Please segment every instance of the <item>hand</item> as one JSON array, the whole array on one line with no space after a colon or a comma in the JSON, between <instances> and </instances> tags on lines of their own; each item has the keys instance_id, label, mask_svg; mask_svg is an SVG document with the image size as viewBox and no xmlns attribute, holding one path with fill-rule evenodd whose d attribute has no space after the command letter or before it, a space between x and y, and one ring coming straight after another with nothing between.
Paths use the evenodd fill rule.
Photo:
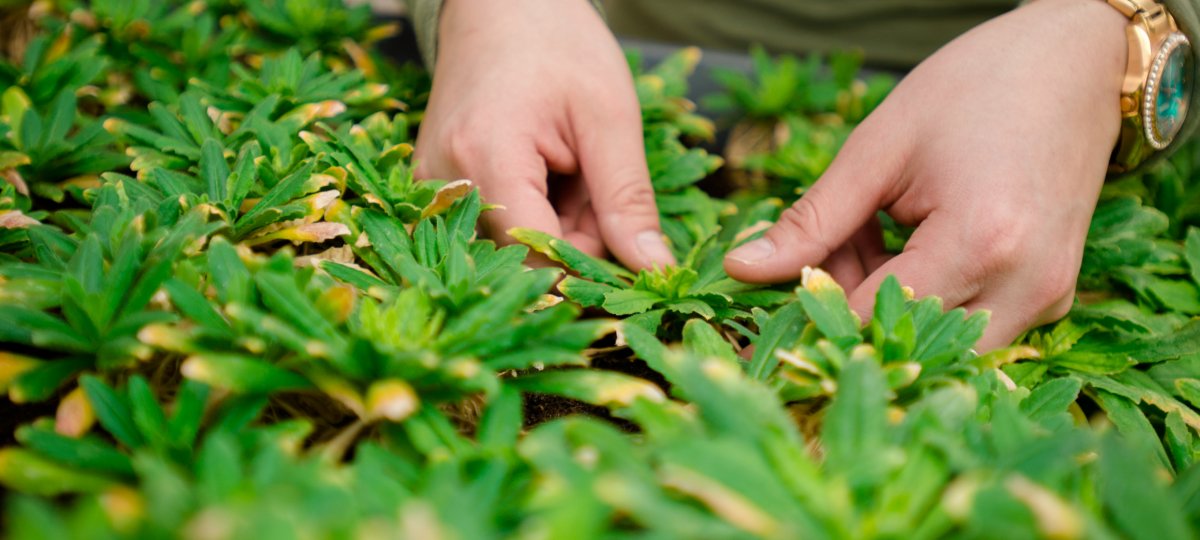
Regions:
<instances>
[{"instance_id":1,"label":"hand","mask_svg":"<svg viewBox=\"0 0 1200 540\"><path fill-rule=\"evenodd\" d=\"M866 319L881 281L891 273L918 294L942 296L946 308L991 309L993 320L979 344L981 351L1005 345L1026 329L1060 318L1070 309L1090 221L1119 129L1119 93L1126 55L1124 18L1112 8L1096 0L1038 0L980 26L950 43L913 70L884 102L855 131L825 174L764 236L729 253L724 264L730 276L749 282L774 282L797 278L803 266L822 264L849 291L851 306ZM881 208L902 224L918 226L903 252L893 258L884 253L874 214Z\"/></svg>"},{"instance_id":2,"label":"hand","mask_svg":"<svg viewBox=\"0 0 1200 540\"><path fill-rule=\"evenodd\" d=\"M606 248L630 268L643 268L675 262L662 237L644 152L640 111L629 68L617 43L589 2L582 0L446 0L441 17L438 58L430 101L417 141L417 178L469 178L477 184L486 200L504 207L483 215L484 231L502 243L512 242L505 232L515 227L534 228L565 239L591 255L604 256Z\"/></svg>"}]
</instances>

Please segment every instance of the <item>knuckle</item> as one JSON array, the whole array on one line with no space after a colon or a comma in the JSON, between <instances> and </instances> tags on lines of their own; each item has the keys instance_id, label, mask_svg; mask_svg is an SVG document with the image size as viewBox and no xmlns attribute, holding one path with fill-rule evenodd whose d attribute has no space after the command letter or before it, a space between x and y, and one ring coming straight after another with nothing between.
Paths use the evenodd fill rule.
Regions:
<instances>
[{"instance_id":1,"label":"knuckle","mask_svg":"<svg viewBox=\"0 0 1200 540\"><path fill-rule=\"evenodd\" d=\"M441 143L443 154L453 163L458 164L469 163L473 157L477 157L479 147L478 138L473 135L473 130L467 129L451 129L446 132Z\"/></svg>"},{"instance_id":2,"label":"knuckle","mask_svg":"<svg viewBox=\"0 0 1200 540\"><path fill-rule=\"evenodd\" d=\"M799 199L782 213L776 227L771 231L785 236L782 240L786 243L797 243L802 242L817 245L826 256L834 252L836 246L831 245L826 239L824 232L820 207L817 203L818 192L811 191Z\"/></svg>"},{"instance_id":3,"label":"knuckle","mask_svg":"<svg viewBox=\"0 0 1200 540\"><path fill-rule=\"evenodd\" d=\"M1039 269L1039 281L1032 291L1036 296L1038 302L1049 314L1054 315L1055 319L1059 318L1069 310L1073 299L1077 276L1073 268L1066 265L1056 264ZM1062 313L1055 313L1060 309Z\"/></svg>"},{"instance_id":4,"label":"knuckle","mask_svg":"<svg viewBox=\"0 0 1200 540\"><path fill-rule=\"evenodd\" d=\"M1006 219L991 219L972 226L970 230L968 244L975 247L977 264L974 266L981 275L994 275L1011 271L1019 261L1025 249L1024 237L1020 232L1020 224Z\"/></svg>"},{"instance_id":5,"label":"knuckle","mask_svg":"<svg viewBox=\"0 0 1200 540\"><path fill-rule=\"evenodd\" d=\"M1045 318L1048 321L1056 321L1063 318L1070 312L1073 302L1073 296L1067 296L1056 302L1047 308Z\"/></svg>"},{"instance_id":6,"label":"knuckle","mask_svg":"<svg viewBox=\"0 0 1200 540\"><path fill-rule=\"evenodd\" d=\"M586 100L579 100L571 102L582 117L601 122L605 125L623 126L633 124L640 125L642 119L641 108L635 92L617 91L610 79L589 77L578 81L579 87L575 95L591 96Z\"/></svg>"},{"instance_id":7,"label":"knuckle","mask_svg":"<svg viewBox=\"0 0 1200 540\"><path fill-rule=\"evenodd\" d=\"M622 176L627 180L616 182L607 194L608 204L618 212L627 213L639 213L653 211L656 207L654 190L648 181L640 178L631 171Z\"/></svg>"}]
</instances>

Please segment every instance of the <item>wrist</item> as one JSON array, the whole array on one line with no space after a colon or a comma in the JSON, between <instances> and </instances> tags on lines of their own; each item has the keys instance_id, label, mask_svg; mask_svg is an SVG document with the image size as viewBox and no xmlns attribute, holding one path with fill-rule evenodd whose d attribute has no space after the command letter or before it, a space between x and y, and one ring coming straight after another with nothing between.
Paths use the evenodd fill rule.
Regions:
<instances>
[{"instance_id":1,"label":"wrist","mask_svg":"<svg viewBox=\"0 0 1200 540\"><path fill-rule=\"evenodd\" d=\"M1193 88L1194 63L1191 45L1164 4L1157 0L1108 0L1106 4L1125 19L1127 57L1120 93L1121 132L1113 156L1110 172L1123 173L1130 171L1166 148L1179 136L1187 116Z\"/></svg>"}]
</instances>

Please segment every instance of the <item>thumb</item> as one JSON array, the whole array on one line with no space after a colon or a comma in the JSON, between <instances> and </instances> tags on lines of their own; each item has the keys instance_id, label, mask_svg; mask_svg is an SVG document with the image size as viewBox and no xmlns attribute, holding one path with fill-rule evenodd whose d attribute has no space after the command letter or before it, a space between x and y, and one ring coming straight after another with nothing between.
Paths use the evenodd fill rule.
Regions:
<instances>
[{"instance_id":1,"label":"thumb","mask_svg":"<svg viewBox=\"0 0 1200 540\"><path fill-rule=\"evenodd\" d=\"M886 203L885 199L899 168L896 157L873 156L862 150L861 138L851 137L826 172L803 196L781 214L780 219L760 238L742 245L726 255L725 270L732 277L743 282L766 283L786 281L799 278L804 267L820 265L871 218Z\"/></svg>"},{"instance_id":2,"label":"thumb","mask_svg":"<svg viewBox=\"0 0 1200 540\"><path fill-rule=\"evenodd\" d=\"M610 251L623 263L631 268L639 269L676 264L675 259L668 247L661 231L657 206L646 163L639 109L634 108L630 114L620 114L592 124L600 128L579 136L580 166L591 197L592 205L597 215L600 234Z\"/></svg>"}]
</instances>

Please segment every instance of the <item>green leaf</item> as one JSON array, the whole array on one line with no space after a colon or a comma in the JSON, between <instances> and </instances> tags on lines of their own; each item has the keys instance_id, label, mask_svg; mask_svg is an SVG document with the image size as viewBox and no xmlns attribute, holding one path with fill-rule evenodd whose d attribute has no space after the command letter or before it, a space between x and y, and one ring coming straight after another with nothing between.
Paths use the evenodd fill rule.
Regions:
<instances>
[{"instance_id":1,"label":"green leaf","mask_svg":"<svg viewBox=\"0 0 1200 540\"><path fill-rule=\"evenodd\" d=\"M36 110L30 109L24 113L15 141L23 147L31 150L37 147L38 142L42 141L43 127L43 122Z\"/></svg>"},{"instance_id":2,"label":"green leaf","mask_svg":"<svg viewBox=\"0 0 1200 540\"><path fill-rule=\"evenodd\" d=\"M0 448L0 482L12 489L25 493L47 497L53 497L67 494L100 492L115 484L112 480L104 476L75 470L63 465L50 461L24 449L16 448Z\"/></svg>"},{"instance_id":3,"label":"green leaf","mask_svg":"<svg viewBox=\"0 0 1200 540\"><path fill-rule=\"evenodd\" d=\"M180 386L175 402L175 408L174 413L169 422L169 431L174 446L184 448L191 447L194 443L202 423L209 394L209 387L201 382L186 379Z\"/></svg>"},{"instance_id":4,"label":"green leaf","mask_svg":"<svg viewBox=\"0 0 1200 540\"><path fill-rule=\"evenodd\" d=\"M12 341L51 349L85 353L94 352L95 345L69 325L58 318L43 312L13 305L0 305L0 337L7 341Z\"/></svg>"},{"instance_id":5,"label":"green leaf","mask_svg":"<svg viewBox=\"0 0 1200 540\"><path fill-rule=\"evenodd\" d=\"M1065 377L1051 380L1038 386L1020 405L1021 411L1027 415L1032 420L1041 422L1062 414L1066 413L1067 409L1077 398L1083 384L1079 379L1072 377Z\"/></svg>"},{"instance_id":6,"label":"green leaf","mask_svg":"<svg viewBox=\"0 0 1200 540\"><path fill-rule=\"evenodd\" d=\"M964 308L957 308L940 315L931 323L917 326L917 344L911 359L921 362L927 369L944 363L968 353L982 336L988 324L989 314L985 311L978 311L968 316ZM940 312L940 301L937 308Z\"/></svg>"},{"instance_id":7,"label":"green leaf","mask_svg":"<svg viewBox=\"0 0 1200 540\"><path fill-rule=\"evenodd\" d=\"M628 317L624 320L624 324L637 326L652 334L657 333L662 326L662 320L665 314L665 310L661 309L656 309Z\"/></svg>"},{"instance_id":8,"label":"green leaf","mask_svg":"<svg viewBox=\"0 0 1200 540\"><path fill-rule=\"evenodd\" d=\"M1097 401L1107 414L1108 418L1133 448L1137 450L1140 455L1148 456L1153 455L1162 467L1170 467L1170 461L1153 426L1144 414L1135 403L1124 397L1101 390L1096 390Z\"/></svg>"},{"instance_id":9,"label":"green leaf","mask_svg":"<svg viewBox=\"0 0 1200 540\"><path fill-rule=\"evenodd\" d=\"M680 313L686 315L698 315L706 320L710 320L716 317L716 312L712 306L707 302L696 298L682 298L667 301L663 306L667 311Z\"/></svg>"},{"instance_id":10,"label":"green leaf","mask_svg":"<svg viewBox=\"0 0 1200 540\"><path fill-rule=\"evenodd\" d=\"M861 341L860 322L856 314L850 309L844 291L832 282L832 278L828 278L828 286L805 287L797 290L800 303L804 306L806 314L826 338L839 343Z\"/></svg>"},{"instance_id":11,"label":"green leaf","mask_svg":"<svg viewBox=\"0 0 1200 540\"><path fill-rule=\"evenodd\" d=\"M607 294L624 290L610 285L582 279L567 275L558 285L558 290L567 298L585 307L599 307L605 302Z\"/></svg>"},{"instance_id":12,"label":"green leaf","mask_svg":"<svg viewBox=\"0 0 1200 540\"><path fill-rule=\"evenodd\" d=\"M1136 360L1120 354L1110 354L1102 352L1082 352L1071 351L1052 357L1047 362L1052 366L1068 369L1075 372L1099 375L1109 375L1119 373L1137 364Z\"/></svg>"},{"instance_id":13,"label":"green leaf","mask_svg":"<svg viewBox=\"0 0 1200 540\"><path fill-rule=\"evenodd\" d=\"M668 362L668 349L655 335L655 329L647 329L627 319L621 323L621 332L628 346L636 353L637 357L645 361L650 368L663 375L670 383L675 384L676 372Z\"/></svg>"},{"instance_id":14,"label":"green leaf","mask_svg":"<svg viewBox=\"0 0 1200 540\"><path fill-rule=\"evenodd\" d=\"M1160 387L1167 389L1175 388L1178 380L1195 378L1200 372L1200 354L1189 356L1177 360L1165 362L1150 367L1147 373Z\"/></svg>"},{"instance_id":15,"label":"green leaf","mask_svg":"<svg viewBox=\"0 0 1200 540\"><path fill-rule=\"evenodd\" d=\"M415 446L428 455L438 454L451 456L460 455L468 450L471 446L470 442L460 434L453 423L440 410L425 405L414 416L405 421L403 425Z\"/></svg>"},{"instance_id":16,"label":"green leaf","mask_svg":"<svg viewBox=\"0 0 1200 540\"><path fill-rule=\"evenodd\" d=\"M498 336L512 332L511 322L533 303L553 282L561 270L546 268L518 274L522 279L496 292L484 301L477 304L447 324L435 344L446 354L457 354L469 351L486 356L486 352L492 344L504 342ZM597 326L579 326L585 339L594 339L600 337L594 332L606 326L602 324ZM567 358L550 358L558 362L575 362L579 358L573 353L568 353ZM530 331L536 332L536 326L524 326L521 331L528 336ZM539 348L534 337L529 343L533 345L530 350ZM504 361L515 361L516 357L509 357ZM548 312L552 317L558 310Z\"/></svg>"},{"instance_id":17,"label":"green leaf","mask_svg":"<svg viewBox=\"0 0 1200 540\"><path fill-rule=\"evenodd\" d=\"M0 96L0 114L7 118L7 122L11 127L19 129L23 122L23 116L33 109L33 103L20 86L14 85L7 88ZM13 140L19 146L33 145L34 141L26 141L14 133Z\"/></svg>"},{"instance_id":18,"label":"green leaf","mask_svg":"<svg viewBox=\"0 0 1200 540\"><path fill-rule=\"evenodd\" d=\"M187 358L181 369L183 375L189 379L205 383L212 386L246 394L265 394L286 391L310 389L313 385L306 378L287 370L251 357L234 354L222 354L211 353Z\"/></svg>"},{"instance_id":19,"label":"green leaf","mask_svg":"<svg viewBox=\"0 0 1200 540\"><path fill-rule=\"evenodd\" d=\"M206 437L196 456L196 475L198 492L208 501L212 503L228 499L242 482L244 473L241 461L241 452L235 437L229 433L219 432Z\"/></svg>"},{"instance_id":20,"label":"green leaf","mask_svg":"<svg viewBox=\"0 0 1200 540\"><path fill-rule=\"evenodd\" d=\"M1172 459L1175 472L1180 473L1191 467L1194 462L1196 455L1194 448L1195 438L1191 429L1186 425L1181 414L1177 411L1173 411L1166 416L1164 442Z\"/></svg>"},{"instance_id":21,"label":"green leaf","mask_svg":"<svg viewBox=\"0 0 1200 540\"><path fill-rule=\"evenodd\" d=\"M1170 381L1170 385L1166 388L1159 384L1151 375L1139 370L1131 370L1109 377L1100 377L1085 375L1078 376L1088 385L1125 398L1139 404L1150 405L1165 413L1178 412L1187 424L1195 429L1200 429L1200 415L1192 408L1173 397L1167 388L1173 387L1179 392L1179 382L1187 379L1183 378Z\"/></svg>"},{"instance_id":22,"label":"green leaf","mask_svg":"<svg viewBox=\"0 0 1200 540\"><path fill-rule=\"evenodd\" d=\"M899 280L893 275L889 274L881 284L876 296L873 322L878 322L885 333L890 333L904 314L907 302Z\"/></svg>"},{"instance_id":23,"label":"green leaf","mask_svg":"<svg viewBox=\"0 0 1200 540\"><path fill-rule=\"evenodd\" d=\"M1185 258L1190 269L1191 276L1194 284L1200 287L1200 228L1194 227L1190 227L1187 234L1185 245Z\"/></svg>"},{"instance_id":24,"label":"green leaf","mask_svg":"<svg viewBox=\"0 0 1200 540\"><path fill-rule=\"evenodd\" d=\"M237 221L238 234L241 235L253 231L258 220L266 216L268 212L275 210L295 197L310 178L316 160L306 160L297 170L287 176L267 192L259 202L249 211L240 217Z\"/></svg>"},{"instance_id":25,"label":"green leaf","mask_svg":"<svg viewBox=\"0 0 1200 540\"><path fill-rule=\"evenodd\" d=\"M261 155L260 144L256 141L250 141L241 147L232 173L228 177L226 185L226 197L227 203L226 208L231 217L239 213L242 203L258 180L256 161Z\"/></svg>"},{"instance_id":26,"label":"green leaf","mask_svg":"<svg viewBox=\"0 0 1200 540\"><path fill-rule=\"evenodd\" d=\"M1129 447L1117 436L1110 434L1102 439L1099 468L1101 496L1108 511L1125 536L1134 540L1184 540L1192 538L1178 502L1170 496L1149 456L1138 449Z\"/></svg>"},{"instance_id":27,"label":"green leaf","mask_svg":"<svg viewBox=\"0 0 1200 540\"><path fill-rule=\"evenodd\" d=\"M324 318L316 308L312 301L298 285L294 275L263 271L254 276L263 301L273 314L290 323L295 329L304 334L321 340L332 345L338 338L337 331L328 319Z\"/></svg>"},{"instance_id":28,"label":"green leaf","mask_svg":"<svg viewBox=\"0 0 1200 540\"><path fill-rule=\"evenodd\" d=\"M18 376L14 381L9 390L9 396L16 403L40 402L49 398L70 379L83 370L94 366L92 359L75 358L73 359L63 359L42 363Z\"/></svg>"},{"instance_id":29,"label":"green leaf","mask_svg":"<svg viewBox=\"0 0 1200 540\"><path fill-rule=\"evenodd\" d=\"M165 281L171 277L177 259L187 245L199 235L203 224L201 214L197 212L191 212L177 224L163 240L152 250L142 273L126 297L120 313L124 316L133 314L143 309Z\"/></svg>"},{"instance_id":30,"label":"green leaf","mask_svg":"<svg viewBox=\"0 0 1200 540\"><path fill-rule=\"evenodd\" d=\"M199 164L200 178L206 185L209 201L215 203L224 203L229 196L228 185L230 170L223 154L224 149L218 141L212 138L205 138L201 150L201 156Z\"/></svg>"},{"instance_id":31,"label":"green leaf","mask_svg":"<svg viewBox=\"0 0 1200 540\"><path fill-rule=\"evenodd\" d=\"M347 283L357 288L365 291L373 287L389 287L389 284L378 278L359 269L340 263L328 260L323 260L320 264L321 269L327 272L332 276L340 281Z\"/></svg>"},{"instance_id":32,"label":"green leaf","mask_svg":"<svg viewBox=\"0 0 1200 540\"><path fill-rule=\"evenodd\" d=\"M580 251L569 243L537 230L522 228L515 228L507 232L509 235L538 252L576 272L584 278L616 287L622 288L629 285L625 282L600 261Z\"/></svg>"},{"instance_id":33,"label":"green leaf","mask_svg":"<svg viewBox=\"0 0 1200 540\"><path fill-rule=\"evenodd\" d=\"M482 210L482 202L478 190L472 188L471 192L453 206L446 219L446 224L452 235L464 242L474 237L478 219Z\"/></svg>"},{"instance_id":34,"label":"green leaf","mask_svg":"<svg viewBox=\"0 0 1200 540\"><path fill-rule=\"evenodd\" d=\"M712 325L704 321L692 319L685 324L683 332L683 344L684 350L701 358L718 358L734 364L738 364L738 357L732 345L714 329Z\"/></svg>"},{"instance_id":35,"label":"green leaf","mask_svg":"<svg viewBox=\"0 0 1200 540\"><path fill-rule=\"evenodd\" d=\"M133 414L126 402L108 386L93 376L85 375L80 378L80 382L100 424L119 441L129 449L137 449L143 445L144 440L133 418Z\"/></svg>"},{"instance_id":36,"label":"green leaf","mask_svg":"<svg viewBox=\"0 0 1200 540\"><path fill-rule=\"evenodd\" d=\"M92 436L86 436L78 439L64 436L49 429L28 425L17 429L15 436L25 447L57 462L101 474L109 474L131 479L134 475L131 459L111 445Z\"/></svg>"},{"instance_id":37,"label":"green leaf","mask_svg":"<svg viewBox=\"0 0 1200 540\"><path fill-rule=\"evenodd\" d=\"M755 348L752 355L748 373L754 379L765 380L778 364L779 360L774 355L778 348L787 348L798 339L804 325L807 321L804 307L799 301L782 307L773 314L761 329L759 334L752 342Z\"/></svg>"},{"instance_id":38,"label":"green leaf","mask_svg":"<svg viewBox=\"0 0 1200 540\"><path fill-rule=\"evenodd\" d=\"M11 540L45 540L71 538L72 534L68 524L63 518L63 510L49 501L31 496L14 494L10 499L5 509L7 518L6 529ZM94 520L97 524L92 530L99 530L105 523L105 517L97 514Z\"/></svg>"},{"instance_id":39,"label":"green leaf","mask_svg":"<svg viewBox=\"0 0 1200 540\"><path fill-rule=\"evenodd\" d=\"M218 138L219 134L216 130L203 105L199 94L194 92L186 92L180 98L179 107L185 126L192 137L195 145L199 145L211 138Z\"/></svg>"},{"instance_id":40,"label":"green leaf","mask_svg":"<svg viewBox=\"0 0 1200 540\"><path fill-rule=\"evenodd\" d=\"M56 98L47 121L47 127L40 142L40 147L47 147L54 144L64 144L71 129L73 127L76 116L76 99L74 90L68 88L60 92Z\"/></svg>"},{"instance_id":41,"label":"green leaf","mask_svg":"<svg viewBox=\"0 0 1200 540\"><path fill-rule=\"evenodd\" d=\"M845 364L838 378L838 391L826 414L821 432L827 467L830 471L846 475L853 486L873 480L884 453L887 433L887 383L882 371L874 359L853 357Z\"/></svg>"},{"instance_id":42,"label":"green leaf","mask_svg":"<svg viewBox=\"0 0 1200 540\"><path fill-rule=\"evenodd\" d=\"M210 285L221 284L215 288L220 302L228 304L232 303L255 304L252 276L249 270L241 259L233 245L223 237L216 237L210 243L207 253L208 270L211 274Z\"/></svg>"},{"instance_id":43,"label":"green leaf","mask_svg":"<svg viewBox=\"0 0 1200 540\"><path fill-rule=\"evenodd\" d=\"M1184 281L1180 281L1157 278L1148 278L1146 289L1165 309L1190 315L1200 314L1200 285Z\"/></svg>"},{"instance_id":44,"label":"green leaf","mask_svg":"<svg viewBox=\"0 0 1200 540\"><path fill-rule=\"evenodd\" d=\"M183 314L209 331L219 335L226 335L230 333L230 328L227 322L217 311L204 295L185 283L175 278L171 279L164 283L164 288L169 295L173 304Z\"/></svg>"},{"instance_id":45,"label":"green leaf","mask_svg":"<svg viewBox=\"0 0 1200 540\"><path fill-rule=\"evenodd\" d=\"M503 385L501 391L490 399L479 423L478 440L481 446L499 449L512 449L516 447L522 426L522 399L520 393Z\"/></svg>"},{"instance_id":46,"label":"green leaf","mask_svg":"<svg viewBox=\"0 0 1200 540\"><path fill-rule=\"evenodd\" d=\"M1185 400L1194 407L1200 408L1200 379L1184 378L1175 379L1174 387L1178 396ZM1194 373L1194 375L1200 376L1200 373Z\"/></svg>"},{"instance_id":47,"label":"green leaf","mask_svg":"<svg viewBox=\"0 0 1200 540\"><path fill-rule=\"evenodd\" d=\"M188 140L190 137L180 119L173 113L162 103L157 101L149 104L147 108L160 130L169 136L184 141Z\"/></svg>"},{"instance_id":48,"label":"green leaf","mask_svg":"<svg viewBox=\"0 0 1200 540\"><path fill-rule=\"evenodd\" d=\"M1183 507L1185 515L1193 524L1200 515L1200 466L1194 465L1179 473L1171 487L1172 496Z\"/></svg>"},{"instance_id":49,"label":"green leaf","mask_svg":"<svg viewBox=\"0 0 1200 540\"><path fill-rule=\"evenodd\" d=\"M167 421L164 413L147 381L141 375L134 375L128 382L127 390L131 407L132 419L139 431L153 448L161 450L171 446L171 441Z\"/></svg>"},{"instance_id":50,"label":"green leaf","mask_svg":"<svg viewBox=\"0 0 1200 540\"><path fill-rule=\"evenodd\" d=\"M608 292L604 296L605 300L602 306L605 310L614 315L631 315L645 312L651 309L658 303L664 300L661 296L652 292L633 289L621 289Z\"/></svg>"},{"instance_id":51,"label":"green leaf","mask_svg":"<svg viewBox=\"0 0 1200 540\"><path fill-rule=\"evenodd\" d=\"M362 211L357 214L371 244L388 267L375 269L382 274L390 270L395 277L395 283L399 284L401 279L407 280L416 287L428 289L434 294L446 294L440 279L428 268L419 264L414 254L411 238L398 220L376 211Z\"/></svg>"}]
</instances>

